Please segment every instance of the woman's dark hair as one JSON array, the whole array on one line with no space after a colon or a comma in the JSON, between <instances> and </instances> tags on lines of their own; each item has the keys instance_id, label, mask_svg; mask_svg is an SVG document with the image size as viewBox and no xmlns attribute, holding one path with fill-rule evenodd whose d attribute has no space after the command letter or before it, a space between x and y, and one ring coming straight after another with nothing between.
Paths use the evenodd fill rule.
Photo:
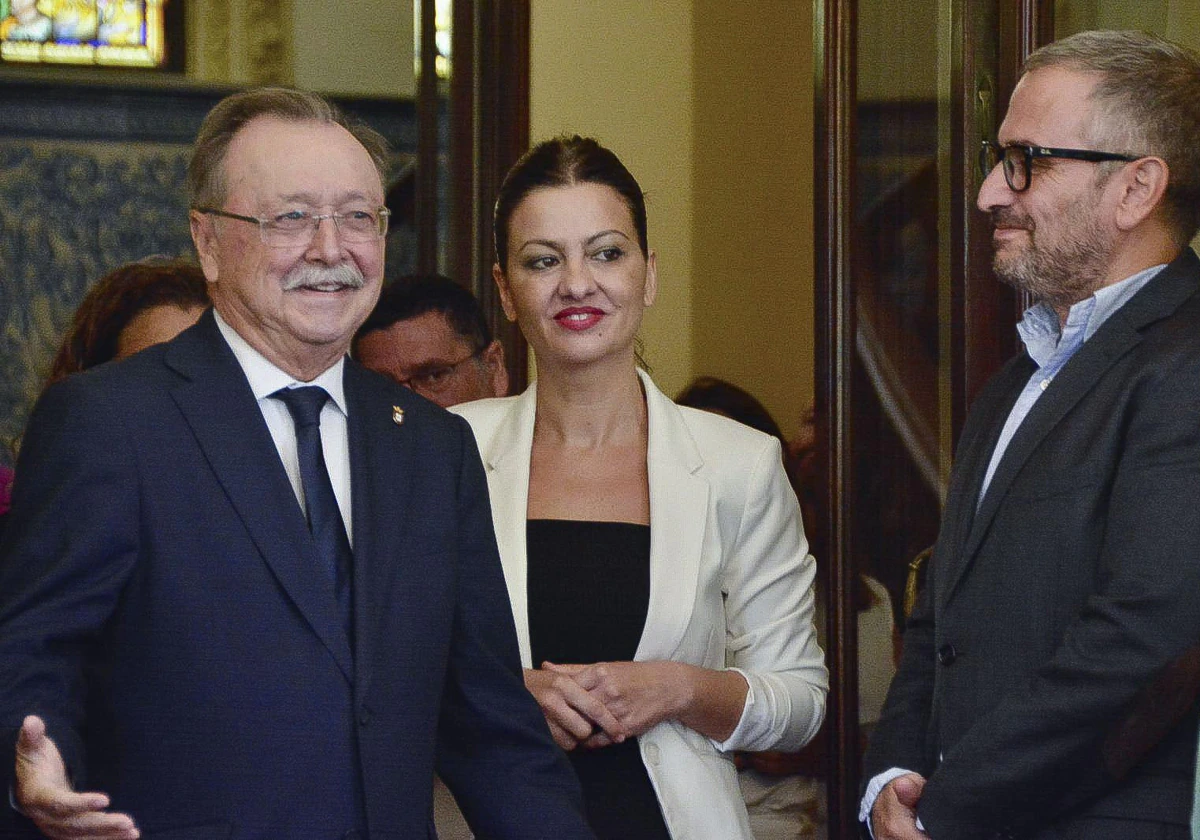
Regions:
<instances>
[{"instance_id":1,"label":"woman's dark hair","mask_svg":"<svg viewBox=\"0 0 1200 840\"><path fill-rule=\"evenodd\" d=\"M107 274L88 291L80 305L53 361L47 385L112 359L117 354L119 336L124 328L141 312L158 306L173 305L183 309L209 306L209 299L204 276L199 266L183 261L146 261L124 265Z\"/></svg>"},{"instance_id":2,"label":"woman's dark hair","mask_svg":"<svg viewBox=\"0 0 1200 840\"><path fill-rule=\"evenodd\" d=\"M643 255L648 254L647 219L644 195L636 180L615 154L594 139L576 135L558 137L538 143L510 169L500 188L494 209L493 228L496 260L503 271L507 267L509 226L512 214L523 199L536 189L591 183L606 185L617 191L629 208Z\"/></svg>"},{"instance_id":3,"label":"woman's dark hair","mask_svg":"<svg viewBox=\"0 0 1200 840\"><path fill-rule=\"evenodd\" d=\"M786 447L787 441L778 425L761 402L745 390L727 381L712 376L703 376L695 379L679 394L675 401L680 404L721 414L777 438Z\"/></svg>"}]
</instances>

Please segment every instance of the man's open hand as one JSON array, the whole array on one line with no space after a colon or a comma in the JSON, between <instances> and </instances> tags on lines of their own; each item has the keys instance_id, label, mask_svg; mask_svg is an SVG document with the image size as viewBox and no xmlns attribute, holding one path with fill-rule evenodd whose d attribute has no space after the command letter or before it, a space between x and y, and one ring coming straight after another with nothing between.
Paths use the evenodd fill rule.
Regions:
<instances>
[{"instance_id":1,"label":"man's open hand","mask_svg":"<svg viewBox=\"0 0 1200 840\"><path fill-rule=\"evenodd\" d=\"M44 720L32 715L24 719L16 747L15 800L23 814L30 818L45 835L53 840L137 840L139 832L132 818L125 814L107 812L110 801L107 795L95 792L77 793L71 787L61 755L53 741L47 735Z\"/></svg>"}]
</instances>

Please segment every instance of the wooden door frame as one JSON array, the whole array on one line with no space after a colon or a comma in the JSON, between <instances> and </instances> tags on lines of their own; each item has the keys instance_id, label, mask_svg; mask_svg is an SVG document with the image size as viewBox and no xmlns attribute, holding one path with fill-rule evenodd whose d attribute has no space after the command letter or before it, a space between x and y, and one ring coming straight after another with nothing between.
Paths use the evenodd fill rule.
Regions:
<instances>
[{"instance_id":1,"label":"wooden door frame","mask_svg":"<svg viewBox=\"0 0 1200 840\"><path fill-rule=\"evenodd\" d=\"M851 264L853 223L850 216L854 191L853 159L855 83L856 0L814 0L814 267L814 362L814 416L820 450L818 454L824 509L831 519L816 530L813 552L824 560L822 584L828 600L825 620L826 656L831 676L825 723L828 733L827 774L828 836L849 838L857 835L858 744L857 681L844 678L857 672L857 629L849 620L855 617L849 565L849 417L851 371L854 343L854 314Z\"/></svg>"},{"instance_id":2,"label":"wooden door frame","mask_svg":"<svg viewBox=\"0 0 1200 840\"><path fill-rule=\"evenodd\" d=\"M493 263L492 212L499 187L508 169L529 146L530 0L453 0L452 63L448 103L441 100L433 67L433 0L419 0L421 13L422 71L418 91L419 132L417 209L420 271L437 272L438 201L437 178L439 164L448 170L446 252L446 274L475 292L493 333L503 343L511 390L518 393L527 383L527 347L517 327L504 316L490 271ZM448 138L439 135L439 117L443 108L448 112Z\"/></svg>"},{"instance_id":3,"label":"wooden door frame","mask_svg":"<svg viewBox=\"0 0 1200 840\"><path fill-rule=\"evenodd\" d=\"M815 390L822 500L830 518L819 530L814 550L824 561L822 582L829 597L825 631L831 683L827 708L829 837L858 837L859 766L857 668L857 625L852 582L849 478L854 435L849 411L855 329L852 257L855 248L853 219L856 77L857 0L814 0L814 102ZM953 0L951 7L949 203L950 385L950 430L956 442L972 399L1016 349L1015 323L1023 301L995 280L990 267L990 227L973 202L980 181L975 160L981 132L994 134L1022 62L1031 50L1053 38L1053 0Z\"/></svg>"}]
</instances>

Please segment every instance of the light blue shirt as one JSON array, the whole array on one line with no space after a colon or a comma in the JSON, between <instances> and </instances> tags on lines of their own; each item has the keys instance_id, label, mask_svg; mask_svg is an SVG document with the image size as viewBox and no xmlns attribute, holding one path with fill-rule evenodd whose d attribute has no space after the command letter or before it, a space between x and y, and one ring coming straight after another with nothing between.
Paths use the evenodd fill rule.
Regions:
<instances>
[{"instance_id":1,"label":"light blue shirt","mask_svg":"<svg viewBox=\"0 0 1200 840\"><path fill-rule=\"evenodd\" d=\"M1039 303L1027 309L1016 329L1028 354L1037 367L1019 396L1008 417L992 454L976 506L981 503L1005 451L1026 417L1042 394L1049 388L1054 378L1087 339L1092 337L1105 321L1164 268L1166 264L1159 264L1097 291L1090 297L1073 305L1069 311L1065 325L1060 326L1058 314L1048 304Z\"/></svg>"}]
</instances>

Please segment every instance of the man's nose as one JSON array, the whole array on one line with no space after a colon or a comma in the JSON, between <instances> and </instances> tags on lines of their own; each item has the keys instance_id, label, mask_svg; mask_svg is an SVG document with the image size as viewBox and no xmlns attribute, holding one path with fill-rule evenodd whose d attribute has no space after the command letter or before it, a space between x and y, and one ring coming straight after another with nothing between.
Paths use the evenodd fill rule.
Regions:
<instances>
[{"instance_id":1,"label":"man's nose","mask_svg":"<svg viewBox=\"0 0 1200 840\"><path fill-rule=\"evenodd\" d=\"M309 259L334 265L342 260L342 248L339 230L332 216L321 216L316 221L316 226L306 254Z\"/></svg>"},{"instance_id":2,"label":"man's nose","mask_svg":"<svg viewBox=\"0 0 1200 840\"><path fill-rule=\"evenodd\" d=\"M1011 203L1014 193L1008 186L1003 171L1003 165L998 163L986 175L981 185L977 198L977 207L987 213L996 207L1005 206Z\"/></svg>"}]
</instances>

